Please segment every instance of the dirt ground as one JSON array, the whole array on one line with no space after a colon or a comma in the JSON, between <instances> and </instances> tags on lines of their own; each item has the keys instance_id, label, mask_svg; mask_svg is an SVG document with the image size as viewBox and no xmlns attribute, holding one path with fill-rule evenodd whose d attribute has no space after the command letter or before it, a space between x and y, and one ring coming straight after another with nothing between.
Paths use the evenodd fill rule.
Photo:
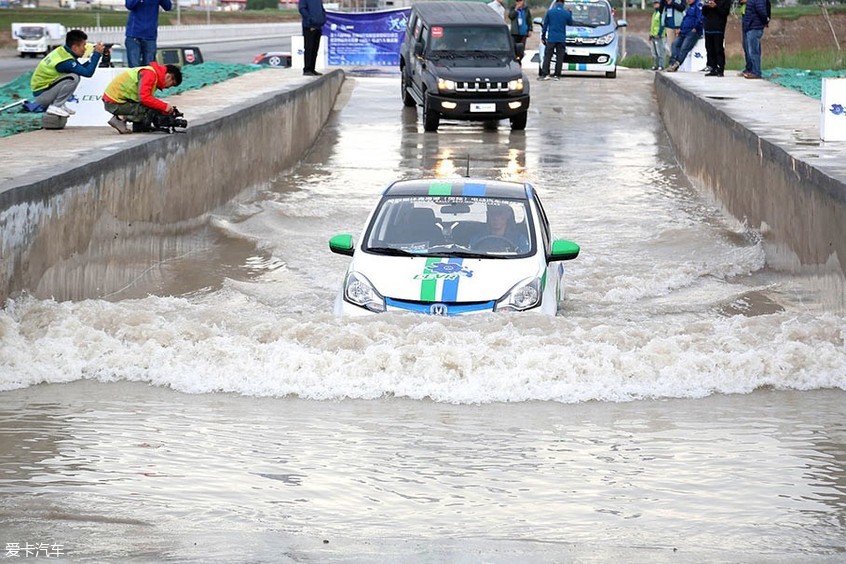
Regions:
<instances>
[{"instance_id":1,"label":"dirt ground","mask_svg":"<svg viewBox=\"0 0 846 564\"><path fill-rule=\"evenodd\" d=\"M794 20L774 19L765 31L761 46L765 53L791 52L821 50L837 50L837 45L830 27L822 16L807 16ZM742 55L741 34L741 24L739 16L731 15L728 22L726 33L726 55ZM651 14L644 12L629 12L627 16L629 33L642 34L645 38L648 34ZM846 14L836 14L831 16L832 27L842 48L846 48Z\"/></svg>"}]
</instances>

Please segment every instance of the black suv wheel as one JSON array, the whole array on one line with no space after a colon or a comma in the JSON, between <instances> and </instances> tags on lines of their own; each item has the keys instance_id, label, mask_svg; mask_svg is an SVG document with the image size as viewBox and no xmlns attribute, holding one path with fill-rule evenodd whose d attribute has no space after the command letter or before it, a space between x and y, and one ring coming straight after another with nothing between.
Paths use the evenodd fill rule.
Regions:
<instances>
[{"instance_id":1,"label":"black suv wheel","mask_svg":"<svg viewBox=\"0 0 846 564\"><path fill-rule=\"evenodd\" d=\"M424 130L431 133L438 130L440 118L440 114L431 108L431 102L429 97L424 94L423 118L424 126Z\"/></svg>"},{"instance_id":2,"label":"black suv wheel","mask_svg":"<svg viewBox=\"0 0 846 564\"><path fill-rule=\"evenodd\" d=\"M526 126L527 122L527 111L522 112L522 113L515 115L510 118L511 128L513 130L524 130Z\"/></svg>"}]
</instances>

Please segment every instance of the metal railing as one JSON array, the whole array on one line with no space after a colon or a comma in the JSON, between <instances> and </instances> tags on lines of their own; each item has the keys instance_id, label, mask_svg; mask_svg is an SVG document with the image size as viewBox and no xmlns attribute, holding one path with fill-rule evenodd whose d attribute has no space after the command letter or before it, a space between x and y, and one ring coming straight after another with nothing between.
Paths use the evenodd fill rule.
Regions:
<instances>
[{"instance_id":1,"label":"metal railing","mask_svg":"<svg viewBox=\"0 0 846 564\"><path fill-rule=\"evenodd\" d=\"M297 22L285 22L283 23L249 24L182 25L178 26L161 26L158 30L158 45L164 45L182 43L222 42L228 41L297 35L301 32L301 24ZM100 41L106 43L123 43L125 36L125 26L107 26L105 27L92 27L82 28L92 41Z\"/></svg>"}]
</instances>

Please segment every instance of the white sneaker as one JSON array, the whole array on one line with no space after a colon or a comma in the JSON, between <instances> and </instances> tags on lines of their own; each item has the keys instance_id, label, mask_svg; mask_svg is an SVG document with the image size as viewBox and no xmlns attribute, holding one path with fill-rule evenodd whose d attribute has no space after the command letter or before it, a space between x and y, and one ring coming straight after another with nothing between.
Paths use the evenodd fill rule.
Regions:
<instances>
[{"instance_id":1,"label":"white sneaker","mask_svg":"<svg viewBox=\"0 0 846 564\"><path fill-rule=\"evenodd\" d=\"M69 117L70 113L63 108L58 106L50 105L45 112L48 114L53 115L61 117Z\"/></svg>"},{"instance_id":2,"label":"white sneaker","mask_svg":"<svg viewBox=\"0 0 846 564\"><path fill-rule=\"evenodd\" d=\"M546 81L550 80L550 76L548 75L544 75L546 76L540 76L538 80L542 81Z\"/></svg>"},{"instance_id":3,"label":"white sneaker","mask_svg":"<svg viewBox=\"0 0 846 564\"><path fill-rule=\"evenodd\" d=\"M62 104L61 108L65 110L69 115L73 115L76 114L76 111L72 109L65 103L66 104Z\"/></svg>"}]
</instances>

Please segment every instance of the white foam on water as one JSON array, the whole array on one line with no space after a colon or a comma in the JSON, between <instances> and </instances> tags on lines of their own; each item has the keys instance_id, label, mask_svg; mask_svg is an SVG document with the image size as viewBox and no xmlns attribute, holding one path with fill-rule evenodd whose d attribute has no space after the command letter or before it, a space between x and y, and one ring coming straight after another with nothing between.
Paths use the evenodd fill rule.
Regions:
<instances>
[{"instance_id":1,"label":"white foam on water","mask_svg":"<svg viewBox=\"0 0 846 564\"><path fill-rule=\"evenodd\" d=\"M643 312L611 318L575 315L551 318L533 314L484 316L457 319L388 314L360 320L341 319L323 313L287 313L277 306L238 289L243 283L195 299L154 297L116 303L93 301L59 303L25 298L13 301L0 314L0 391L83 379L146 382L188 393L230 392L250 396L294 396L319 400L392 396L456 403L475 403L547 400L560 402L627 401L641 398L700 397L715 393L747 393L763 387L804 390L846 387L846 321L838 316L787 313L757 316L708 317L697 314L664 314L653 318Z\"/></svg>"}]
</instances>

